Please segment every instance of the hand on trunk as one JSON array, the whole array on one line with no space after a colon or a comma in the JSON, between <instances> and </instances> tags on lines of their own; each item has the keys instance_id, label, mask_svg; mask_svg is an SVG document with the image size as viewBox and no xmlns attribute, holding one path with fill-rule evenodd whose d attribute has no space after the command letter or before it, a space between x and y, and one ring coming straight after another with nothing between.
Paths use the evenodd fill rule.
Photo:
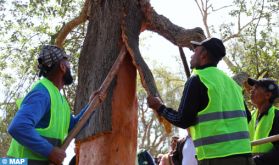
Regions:
<instances>
[{"instance_id":1,"label":"hand on trunk","mask_svg":"<svg viewBox=\"0 0 279 165\"><path fill-rule=\"evenodd\" d=\"M104 101L104 99L105 99L107 94L104 92L97 90L95 91L93 91L89 99L89 103L96 97L98 97L100 102Z\"/></svg>"},{"instance_id":2,"label":"hand on trunk","mask_svg":"<svg viewBox=\"0 0 279 165\"><path fill-rule=\"evenodd\" d=\"M49 156L48 155L48 159L56 165L61 165L63 161L66 156L66 154L64 150L57 147L54 147L51 152Z\"/></svg>"},{"instance_id":3,"label":"hand on trunk","mask_svg":"<svg viewBox=\"0 0 279 165\"><path fill-rule=\"evenodd\" d=\"M158 97L154 97L149 95L147 98L147 102L149 107L157 111L159 110L157 109L159 109L162 104L163 106L163 104L160 98Z\"/></svg>"}]
</instances>

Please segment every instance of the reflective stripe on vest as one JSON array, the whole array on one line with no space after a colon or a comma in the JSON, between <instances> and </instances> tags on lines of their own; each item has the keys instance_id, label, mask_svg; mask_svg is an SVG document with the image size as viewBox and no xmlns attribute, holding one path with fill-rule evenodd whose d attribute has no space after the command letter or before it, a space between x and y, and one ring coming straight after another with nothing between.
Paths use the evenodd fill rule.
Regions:
<instances>
[{"instance_id":1,"label":"reflective stripe on vest","mask_svg":"<svg viewBox=\"0 0 279 165\"><path fill-rule=\"evenodd\" d=\"M276 108L272 106L268 111L269 112L265 115L263 115L257 125L256 124L257 115L257 111L254 111L252 115L252 119L249 124L251 137L251 141L253 141L264 138L268 137L270 132L272 128L275 115ZM268 152L274 147L272 143L266 143L260 145L252 146L252 153L257 154L262 153L266 153Z\"/></svg>"},{"instance_id":2,"label":"reflective stripe on vest","mask_svg":"<svg viewBox=\"0 0 279 165\"><path fill-rule=\"evenodd\" d=\"M242 117L246 117L246 112L242 110L236 110L232 111L228 111L218 112L214 112L206 114L202 114L198 116L198 121L199 123L213 120L227 119L232 118Z\"/></svg>"},{"instance_id":3,"label":"reflective stripe on vest","mask_svg":"<svg viewBox=\"0 0 279 165\"><path fill-rule=\"evenodd\" d=\"M243 95L240 87L230 78L226 74L215 67L208 67L201 70L194 70L193 73L199 76L200 80L206 87L209 101L207 107L198 113L196 124L191 127L190 128L191 135L195 145L198 160L226 157L227 156L241 154L251 153L251 147L249 137L248 125L245 111Z\"/></svg>"},{"instance_id":4,"label":"reflective stripe on vest","mask_svg":"<svg viewBox=\"0 0 279 165\"><path fill-rule=\"evenodd\" d=\"M44 138L50 143L54 146L60 146L65 138L67 136L70 122L70 108L66 100L60 93L57 87L53 85L53 83L48 80L49 79L44 78L35 83L34 87L39 83L46 87L50 97L50 119L48 127L44 128L36 128L36 131ZM47 160L47 158L39 154L32 151L28 148L25 147L19 143L14 139L13 138L8 152L7 155L12 157L19 158L26 158L34 160Z\"/></svg>"},{"instance_id":5,"label":"reflective stripe on vest","mask_svg":"<svg viewBox=\"0 0 279 165\"><path fill-rule=\"evenodd\" d=\"M194 139L194 143L195 147L199 147L199 146L212 144L217 143L229 141L242 139L246 139L249 138L249 132L247 131L240 131L242 132L238 132L232 133L219 135L213 136L202 138L195 140Z\"/></svg>"}]
</instances>

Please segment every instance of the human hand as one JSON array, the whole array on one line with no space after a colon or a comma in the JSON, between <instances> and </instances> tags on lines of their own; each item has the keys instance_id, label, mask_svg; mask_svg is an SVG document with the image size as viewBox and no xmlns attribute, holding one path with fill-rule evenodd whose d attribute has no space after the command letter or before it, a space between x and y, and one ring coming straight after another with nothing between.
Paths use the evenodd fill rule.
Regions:
<instances>
[{"instance_id":1,"label":"human hand","mask_svg":"<svg viewBox=\"0 0 279 165\"><path fill-rule=\"evenodd\" d=\"M66 152L64 150L57 147L54 147L51 152L49 156L48 157L49 160L56 165L61 165L63 161L66 156Z\"/></svg>"},{"instance_id":2,"label":"human hand","mask_svg":"<svg viewBox=\"0 0 279 165\"><path fill-rule=\"evenodd\" d=\"M93 91L90 96L89 99L89 103L93 100L96 95L98 95L99 91L95 90L97 91Z\"/></svg>"},{"instance_id":3,"label":"human hand","mask_svg":"<svg viewBox=\"0 0 279 165\"><path fill-rule=\"evenodd\" d=\"M95 90L97 91L93 91L89 99L89 103L96 97L98 97L100 102L102 102L106 97L106 93L99 91L101 90Z\"/></svg>"},{"instance_id":4,"label":"human hand","mask_svg":"<svg viewBox=\"0 0 279 165\"><path fill-rule=\"evenodd\" d=\"M149 107L155 110L158 110L159 109L162 104L163 106L163 104L160 98L158 97L154 97L150 95L147 97L147 102Z\"/></svg>"}]
</instances>

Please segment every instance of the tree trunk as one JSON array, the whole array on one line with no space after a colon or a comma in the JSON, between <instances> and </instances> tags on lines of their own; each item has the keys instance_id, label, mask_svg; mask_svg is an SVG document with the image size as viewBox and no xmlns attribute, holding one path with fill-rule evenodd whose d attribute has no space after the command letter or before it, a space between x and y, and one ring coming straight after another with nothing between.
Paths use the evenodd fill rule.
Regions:
<instances>
[{"instance_id":1,"label":"tree trunk","mask_svg":"<svg viewBox=\"0 0 279 165\"><path fill-rule=\"evenodd\" d=\"M91 117L86 127L81 131L76 139L77 149L77 158L79 164L104 164L108 165L123 164L135 164L137 137L137 113L136 84L136 69L140 74L142 83L148 94L155 96L159 96L152 74L145 62L142 58L138 47L139 33L146 29L154 31L162 35L173 43L182 46L191 47L190 40L193 39L201 40L204 38L203 31L199 28L186 30L173 24L166 18L157 14L146 0L90 0L91 7L90 11L88 29L79 61L77 96L75 102L75 112L78 112L88 101L88 99L93 90L97 90L101 85L118 55L122 46L125 45L128 50L125 59L121 65L116 77L110 85L106 99ZM167 123L163 121L163 124L167 127Z\"/></svg>"},{"instance_id":2,"label":"tree trunk","mask_svg":"<svg viewBox=\"0 0 279 165\"><path fill-rule=\"evenodd\" d=\"M136 87L136 69L128 52L125 58L121 65L116 77L110 86L107 97L91 118L87 126L82 130L77 138L77 145L78 149L77 154L79 164L124 164L134 164L135 162L137 143L137 110ZM88 31L84 43L80 58L78 75L79 79L77 90L77 94L75 107L76 111L80 110L86 103L92 91L98 89L105 78L118 55L121 47L124 44L122 40L121 25L127 11L133 11L139 19L135 18L133 20L138 21L142 19L141 11L137 6L137 1L125 0L115 0L109 1L104 0L100 1L91 1L91 13L89 19ZM128 28L134 28L135 35L138 41L140 30L140 22L138 22Z\"/></svg>"}]
</instances>

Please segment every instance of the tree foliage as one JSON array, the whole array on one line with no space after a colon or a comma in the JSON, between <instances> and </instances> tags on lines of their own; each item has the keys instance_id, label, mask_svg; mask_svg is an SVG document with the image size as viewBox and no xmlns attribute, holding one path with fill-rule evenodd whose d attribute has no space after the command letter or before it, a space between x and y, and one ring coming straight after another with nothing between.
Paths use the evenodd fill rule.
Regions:
<instances>
[{"instance_id":1,"label":"tree foliage","mask_svg":"<svg viewBox=\"0 0 279 165\"><path fill-rule=\"evenodd\" d=\"M227 45L227 56L223 58L233 74L244 73L249 76L257 79L265 77L271 78L279 82L278 67L279 54L278 47L278 34L279 30L278 15L279 4L278 1L268 0L232 0L225 5L216 7L213 0L195 0L195 1L203 19L203 23L207 33L208 37L219 36ZM214 24L209 21L211 15L218 16L222 19L221 15L229 15L224 21ZM250 102L249 93L245 93L248 103ZM248 107L252 108L250 103Z\"/></svg>"},{"instance_id":2,"label":"tree foliage","mask_svg":"<svg viewBox=\"0 0 279 165\"><path fill-rule=\"evenodd\" d=\"M250 46L262 42L270 42L275 39L267 40L265 39L272 36L278 32L278 16L277 12L279 7L278 1L266 0L234 0L226 1L226 4L222 6L216 6L214 0L195 0L195 1L203 19L203 23L208 37L216 36L222 38L224 42L228 43L230 48L232 44L237 44L242 45L247 49L242 49L242 46L238 46L237 49L228 49L227 57L224 58L224 60L230 69L235 73L240 70L245 71L241 69L242 67L237 63L245 61L239 61L235 58L244 58L248 57L252 52L259 53L256 46ZM221 22L213 22L209 21L212 15L221 19L227 18ZM252 76L256 75L257 73L249 71L251 72L247 72ZM254 63L249 63L248 64L246 60L246 65L254 65ZM255 50L249 53L250 49L254 49ZM228 15L227 17L223 17L223 15ZM241 53L241 57L237 55Z\"/></svg>"}]
</instances>

